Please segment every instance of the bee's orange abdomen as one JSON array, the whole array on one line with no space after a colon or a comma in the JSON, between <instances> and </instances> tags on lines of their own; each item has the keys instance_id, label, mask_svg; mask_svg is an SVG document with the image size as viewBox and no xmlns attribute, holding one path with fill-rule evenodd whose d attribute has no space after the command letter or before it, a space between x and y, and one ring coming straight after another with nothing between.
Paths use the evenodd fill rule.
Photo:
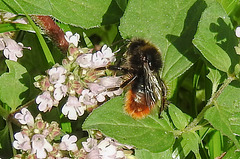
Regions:
<instances>
[{"instance_id":1,"label":"bee's orange abdomen","mask_svg":"<svg viewBox=\"0 0 240 159\"><path fill-rule=\"evenodd\" d=\"M133 92L130 88L127 93L126 95L125 110L132 118L136 119L140 119L145 117L149 114L150 114L152 106L148 106L146 102L146 99L144 94L137 93Z\"/></svg>"}]
</instances>

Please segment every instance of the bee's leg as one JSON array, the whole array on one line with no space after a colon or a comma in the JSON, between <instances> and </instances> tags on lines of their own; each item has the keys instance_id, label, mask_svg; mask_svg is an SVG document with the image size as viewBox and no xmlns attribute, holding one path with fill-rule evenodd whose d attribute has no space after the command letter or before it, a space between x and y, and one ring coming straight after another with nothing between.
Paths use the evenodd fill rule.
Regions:
<instances>
[{"instance_id":1,"label":"bee's leg","mask_svg":"<svg viewBox=\"0 0 240 159\"><path fill-rule=\"evenodd\" d=\"M131 83L133 83L131 82L135 80L137 76L133 76L132 74L128 74L129 76L128 75L129 78L120 85L120 88L123 88Z\"/></svg>"},{"instance_id":2,"label":"bee's leg","mask_svg":"<svg viewBox=\"0 0 240 159\"><path fill-rule=\"evenodd\" d=\"M130 74L129 77L129 79L128 79L122 83L119 87L110 88L107 90L111 91L114 91L120 89L118 88L123 88L131 83L137 76L134 76Z\"/></svg>"},{"instance_id":3,"label":"bee's leg","mask_svg":"<svg viewBox=\"0 0 240 159\"><path fill-rule=\"evenodd\" d=\"M96 70L106 70L106 69L115 71L119 71L126 72L126 73L130 71L126 68L121 67L113 65L109 65L111 66L104 67L100 67L95 69Z\"/></svg>"},{"instance_id":4,"label":"bee's leg","mask_svg":"<svg viewBox=\"0 0 240 159\"><path fill-rule=\"evenodd\" d=\"M162 111L167 107L167 105L171 104L169 103L171 102L167 101L167 89L165 84L160 78L159 82L160 80L159 84L160 82L161 92L161 105L159 111L159 118L161 118L161 116L160 116Z\"/></svg>"}]
</instances>

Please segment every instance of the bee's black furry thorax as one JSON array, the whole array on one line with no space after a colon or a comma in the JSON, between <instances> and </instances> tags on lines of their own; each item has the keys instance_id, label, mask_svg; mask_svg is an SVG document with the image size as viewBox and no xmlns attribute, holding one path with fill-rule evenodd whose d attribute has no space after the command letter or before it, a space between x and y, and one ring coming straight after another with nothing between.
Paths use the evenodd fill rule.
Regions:
<instances>
[{"instance_id":1,"label":"bee's black furry thorax","mask_svg":"<svg viewBox=\"0 0 240 159\"><path fill-rule=\"evenodd\" d=\"M147 63L152 71L155 72L159 71L162 66L162 62L160 53L156 47L149 43L144 40L140 39L135 39L129 44L128 49L126 53L127 57L128 57L127 62L129 68L131 68L133 74L142 74L144 63Z\"/></svg>"}]
</instances>

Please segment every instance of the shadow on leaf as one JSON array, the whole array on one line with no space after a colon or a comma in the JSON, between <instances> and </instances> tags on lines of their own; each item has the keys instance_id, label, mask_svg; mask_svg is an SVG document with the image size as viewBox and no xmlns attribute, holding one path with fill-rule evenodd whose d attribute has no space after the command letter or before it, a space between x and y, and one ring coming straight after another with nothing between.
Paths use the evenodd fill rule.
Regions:
<instances>
[{"instance_id":1,"label":"shadow on leaf","mask_svg":"<svg viewBox=\"0 0 240 159\"><path fill-rule=\"evenodd\" d=\"M216 33L215 37L214 37L216 41L216 44L221 48L227 53L231 60L231 63L230 72L232 72L234 68L234 66L238 63L239 59L238 61L239 58L234 48L238 44L237 39L235 35L234 29L233 31L231 28L231 26L227 25L223 19L222 18L218 18L217 21L217 23L211 23L209 28L211 32Z\"/></svg>"}]
</instances>

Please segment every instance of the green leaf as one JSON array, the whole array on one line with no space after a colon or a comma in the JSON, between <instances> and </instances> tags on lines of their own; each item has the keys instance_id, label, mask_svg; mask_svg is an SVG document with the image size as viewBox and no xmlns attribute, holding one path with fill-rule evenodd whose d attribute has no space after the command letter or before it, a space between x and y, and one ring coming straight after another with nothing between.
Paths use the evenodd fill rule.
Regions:
<instances>
[{"instance_id":1,"label":"green leaf","mask_svg":"<svg viewBox=\"0 0 240 159\"><path fill-rule=\"evenodd\" d=\"M71 124L70 122L62 122L61 125L62 130L67 133L72 133L72 129Z\"/></svg>"},{"instance_id":2,"label":"green leaf","mask_svg":"<svg viewBox=\"0 0 240 159\"><path fill-rule=\"evenodd\" d=\"M28 31L33 31L33 30L32 26L28 24L12 23L7 23L5 24L0 24L0 33L8 32L13 31L17 31L21 30Z\"/></svg>"},{"instance_id":3,"label":"green leaf","mask_svg":"<svg viewBox=\"0 0 240 159\"><path fill-rule=\"evenodd\" d=\"M59 1L53 0L18 0L18 2L24 9L28 14L43 15L51 15L55 18L65 23L83 27L84 28L89 28L99 26L101 25L103 15L106 13L111 2L111 0L80 0L82 1L76 0L63 0ZM5 1L0 1L0 9L12 12L12 8L13 9L19 14L23 14L23 12L17 5L14 1L15 0L9 0Z\"/></svg>"},{"instance_id":4,"label":"green leaf","mask_svg":"<svg viewBox=\"0 0 240 159\"><path fill-rule=\"evenodd\" d=\"M142 149L140 150L136 149L135 152L135 156L139 159L161 159L159 158L164 159L169 159L173 157L171 157L172 151L171 153L171 149L172 148L168 149L165 151L157 153L153 153L149 151Z\"/></svg>"},{"instance_id":5,"label":"green leaf","mask_svg":"<svg viewBox=\"0 0 240 159\"><path fill-rule=\"evenodd\" d=\"M172 132L173 130L170 125L168 121L166 113L162 113L163 118L159 119L157 112L148 116L145 118L140 120L136 120L132 118L125 113L123 109L123 104L124 98L120 97L115 97L117 98L112 99L105 104L99 107L92 112L85 121L82 127L85 130L99 130L105 135L111 137L115 139L119 142L123 144L131 145L141 149L141 148L146 149L152 152L161 152L166 150L172 146L174 141L174 137Z\"/></svg>"},{"instance_id":6,"label":"green leaf","mask_svg":"<svg viewBox=\"0 0 240 159\"><path fill-rule=\"evenodd\" d=\"M168 111L171 118L176 128L181 129L179 130L183 130L188 124L190 120L190 118L184 113L174 105L172 104L171 103L168 107Z\"/></svg>"},{"instance_id":7,"label":"green leaf","mask_svg":"<svg viewBox=\"0 0 240 159\"><path fill-rule=\"evenodd\" d=\"M175 159L182 158L186 158L190 151L193 151L196 157L200 159L201 158L199 152L199 145L200 139L198 135L194 132L186 132L182 134L182 138L178 139L177 140L174 146L175 148L173 154L173 158Z\"/></svg>"},{"instance_id":8,"label":"green leaf","mask_svg":"<svg viewBox=\"0 0 240 159\"><path fill-rule=\"evenodd\" d=\"M3 128L0 132L0 153L2 158L11 158L12 156L12 146L10 140L9 134L9 130L7 126L5 126L4 129Z\"/></svg>"},{"instance_id":9,"label":"green leaf","mask_svg":"<svg viewBox=\"0 0 240 159\"><path fill-rule=\"evenodd\" d=\"M219 84L222 82L221 80L224 75L223 76L223 72L220 71L215 68L209 67L208 68L209 72L207 76L211 81L212 83L212 95L215 91L216 92L217 89Z\"/></svg>"},{"instance_id":10,"label":"green leaf","mask_svg":"<svg viewBox=\"0 0 240 159\"><path fill-rule=\"evenodd\" d=\"M231 127L230 123L228 119L224 113L225 112L221 112L221 110L216 106L207 110L205 114L205 119L207 119L215 129L219 130L225 135L229 137L235 144L238 148L239 149L240 149L240 145L233 132L231 128Z\"/></svg>"},{"instance_id":11,"label":"green leaf","mask_svg":"<svg viewBox=\"0 0 240 159\"><path fill-rule=\"evenodd\" d=\"M27 91L30 84L29 83L30 79L29 74L28 74L26 69L18 63L13 61L7 60L6 59L6 63L9 69L9 73L5 73L0 76L0 100L4 103L5 103L12 108L12 111L16 109L19 105L21 105L23 101L27 96L26 91Z\"/></svg>"},{"instance_id":12,"label":"green leaf","mask_svg":"<svg viewBox=\"0 0 240 159\"><path fill-rule=\"evenodd\" d=\"M194 38L193 42L194 44L205 58L215 67L220 70L226 72L228 72L231 65L234 68L238 61L238 58L234 48L237 44L237 38L235 35L232 24L230 19L223 9L220 4L214 1L212 2L211 0L211 3L208 3L208 7L204 12L200 20L197 32Z\"/></svg>"},{"instance_id":13,"label":"green leaf","mask_svg":"<svg viewBox=\"0 0 240 159\"><path fill-rule=\"evenodd\" d=\"M115 0L112 0L111 4L110 4L108 9L107 11L102 18L103 19L102 21L102 25L107 25L112 24L119 23L119 21L123 14L123 11L122 10Z\"/></svg>"},{"instance_id":14,"label":"green leaf","mask_svg":"<svg viewBox=\"0 0 240 159\"><path fill-rule=\"evenodd\" d=\"M239 159L240 157L240 153L238 149L234 146L230 147L229 149L226 149L228 150L223 152L227 152L223 159Z\"/></svg>"},{"instance_id":15,"label":"green leaf","mask_svg":"<svg viewBox=\"0 0 240 159\"><path fill-rule=\"evenodd\" d=\"M234 10L239 1L237 0L217 0L222 6L225 10L228 15Z\"/></svg>"},{"instance_id":16,"label":"green leaf","mask_svg":"<svg viewBox=\"0 0 240 159\"><path fill-rule=\"evenodd\" d=\"M233 81L231 84L226 87L217 100L217 107L220 112L221 113L225 116L226 116L231 126L231 130L232 130L234 134L240 135L240 109L239 105L240 101L240 82L238 81Z\"/></svg>"},{"instance_id":17,"label":"green leaf","mask_svg":"<svg viewBox=\"0 0 240 159\"><path fill-rule=\"evenodd\" d=\"M43 37L40 32L40 30L32 20L28 14L24 9L17 1L18 0L13 0L15 1L17 6L20 7L21 11L23 11L23 12L28 20L28 21L31 25L36 33L37 36L41 45L46 58L48 62L49 66L53 66L55 63L55 62L49 49Z\"/></svg>"},{"instance_id":18,"label":"green leaf","mask_svg":"<svg viewBox=\"0 0 240 159\"><path fill-rule=\"evenodd\" d=\"M121 19L119 29L123 38L127 38L138 37L145 38L153 43L161 50L164 63L162 70L162 78L167 82L168 82L176 78L186 71L187 69L191 67L198 57L194 52L194 48L192 44L192 40L195 33L197 29L197 24L204 9L205 5L203 1L187 0L180 0L176 1L168 0L161 1L155 0L150 1L142 0L130 0L123 16Z\"/></svg>"},{"instance_id":19,"label":"green leaf","mask_svg":"<svg viewBox=\"0 0 240 159\"><path fill-rule=\"evenodd\" d=\"M222 139L222 133L221 135L220 131L212 130L214 131L210 131L211 137L210 137L208 145L209 145L209 150L210 158L215 158L221 155L222 153L222 146L223 148Z\"/></svg>"},{"instance_id":20,"label":"green leaf","mask_svg":"<svg viewBox=\"0 0 240 159\"><path fill-rule=\"evenodd\" d=\"M126 8L128 1L129 0L115 0L119 7L119 9L120 7L123 12Z\"/></svg>"}]
</instances>

